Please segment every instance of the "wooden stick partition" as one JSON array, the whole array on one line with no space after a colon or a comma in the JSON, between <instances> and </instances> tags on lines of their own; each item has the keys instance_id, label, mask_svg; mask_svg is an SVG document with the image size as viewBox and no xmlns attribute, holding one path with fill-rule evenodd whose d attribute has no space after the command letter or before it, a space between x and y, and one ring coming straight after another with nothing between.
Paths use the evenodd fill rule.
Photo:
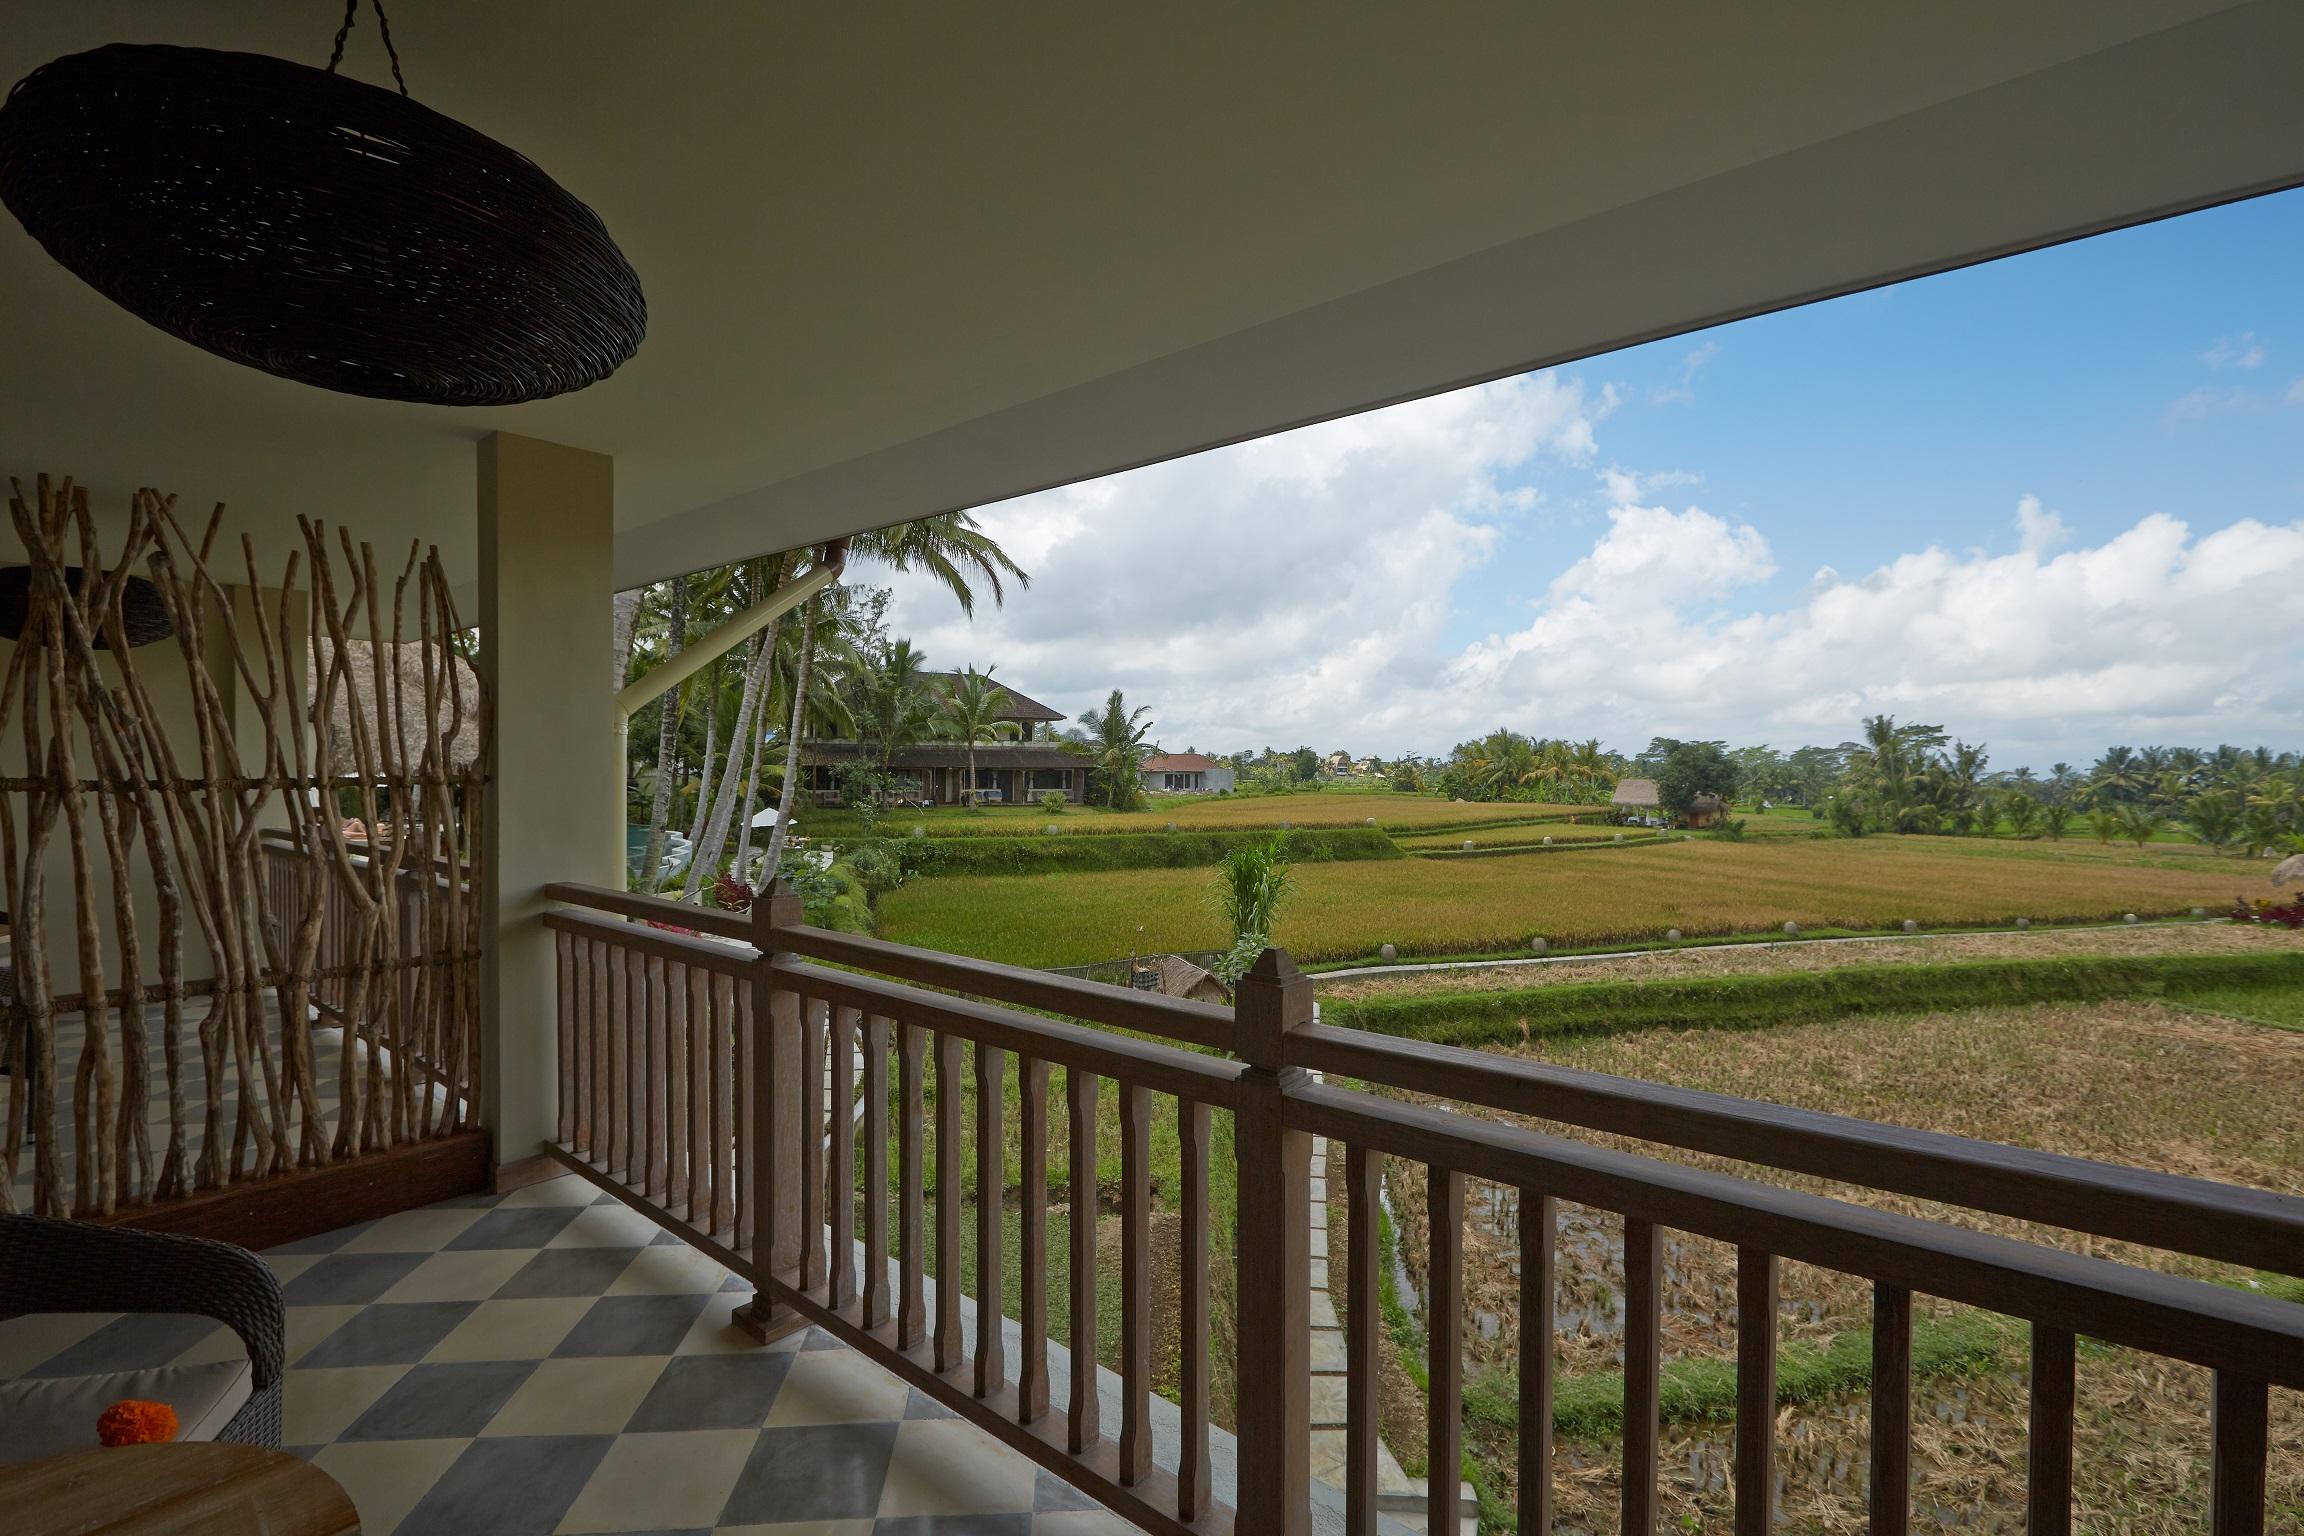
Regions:
<instances>
[{"instance_id":1,"label":"wooden stick partition","mask_svg":"<svg viewBox=\"0 0 2304 1536\"><path fill-rule=\"evenodd\" d=\"M691 1177L660 1198L626 1177L625 1196L749 1274L773 1307L816 1324L1149 1531L1310 1532L1307 1178L1314 1135L1341 1153L1348 1239L1344 1530L1377 1531L1378 1221L1386 1168L1424 1179L1429 1203L1430 1529L1455 1528L1462 1443L1462 1218L1469 1179L1520 1192L1520 1529L1546 1531L1552 1522L1553 1311L1560 1201L1621 1216L1627 1267L1623 1504L1626 1530L1649 1530L1658 1510L1663 1275L1675 1233L1731 1243L1737 1252L1736 1531L1771 1529L1780 1266L1791 1260L1865 1277L1875 1286L1872 1529L1906 1529L1910 1459L1910 1329L1915 1292L1992 1310L2033 1325L2031 1528L2070 1525L2075 1341L2078 1334L2203 1365L2216 1373L2213 1464L2218 1536L2262 1531L2267 1389L2304 1387L2304 1308L2255 1295L1533 1132L1310 1078L1307 1065L1371 1086L1471 1085L1476 1102L1523 1101L1538 1087L1513 1063L1373 1039L1312 1024L1308 980L1273 950L1240 982L1225 1055L1210 1054L1205 1010L1168 1041L1143 1036L1173 1011L1118 989L1051 987L1046 978L777 922L744 947L566 911L547 919L565 935L563 1044L574 1052L575 1136L601 1142L597 1094L587 1094L600 946L749 986L769 1000L736 1020L670 1030L668 1074L704 1070L708 1103L730 1056L753 1062L758 1084L733 1123L739 1166L800 1183L786 1205L806 1227L765 1263L767 1237L715 1228L692 1170L716 1178L719 1148L684 1148ZM2195 1251L2245 1251L2289 1218L2280 1204L2179 1180L2180 1218L2128 1210L2157 1186L2105 1165L2027 1157L1998 1161L1982 1208L2046 1209L2055 1190L2082 1190L2067 1215L2086 1224L2182 1235ZM1225 1502L1210 1458L1210 1127L1228 1115L1239 1202L1234 1250L1236 1479ZM1172 1115L1180 1151L1178 1450L1170 1466L1154 1454L1153 1335L1151 1132ZM1751 1138L1774 1167L1826 1160L1847 1176L1859 1123L1803 1115L1780 1147L1758 1137L1767 1106L1678 1102L1650 1137L1692 1144ZM1874 1188L1953 1180L1992 1160L1978 1143L1889 1136ZM1623 1113L1617 1081L1545 1080L1542 1103L1579 1122ZM1118 1263L1119 1359L1098 1359L1098 1268ZM1046 1275L1052 1241L1067 1255L1070 1329L1051 1340ZM1116 1114L1119 1183L1098 1189L1097 1136ZM787 1162L773 1151L796 1118L800 1147ZM1053 1178L1068 1208L1051 1234ZM614 1188L608 1165L568 1152ZM1020 1345L1000 1334L1009 1314L1021 1321ZM1014 1170L1005 1106L1014 1084ZM1097 1240L1116 1214L1116 1250ZM860 1248L863 1285L844 1276Z\"/></svg>"}]
</instances>

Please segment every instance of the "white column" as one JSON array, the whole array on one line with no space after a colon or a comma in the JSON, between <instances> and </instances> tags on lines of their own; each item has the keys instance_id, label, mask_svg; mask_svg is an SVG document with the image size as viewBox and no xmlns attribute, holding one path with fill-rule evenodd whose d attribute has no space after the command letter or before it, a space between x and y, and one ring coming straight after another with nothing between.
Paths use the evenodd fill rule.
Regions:
<instances>
[{"instance_id":1,"label":"white column","mask_svg":"<svg viewBox=\"0 0 2304 1536\"><path fill-rule=\"evenodd\" d=\"M485 839L489 882L483 897L483 1112L499 1167L533 1157L557 1132L556 962L553 936L541 923L543 885L560 880L624 887L623 761L609 692L612 640L613 462L607 456L500 432L483 439L479 448L480 667L495 710L493 770L486 797Z\"/></svg>"}]
</instances>

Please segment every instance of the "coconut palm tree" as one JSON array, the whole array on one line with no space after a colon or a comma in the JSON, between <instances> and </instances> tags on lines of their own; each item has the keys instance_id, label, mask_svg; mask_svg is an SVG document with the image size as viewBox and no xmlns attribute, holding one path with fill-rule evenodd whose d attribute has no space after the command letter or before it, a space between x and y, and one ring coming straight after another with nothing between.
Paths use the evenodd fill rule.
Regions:
<instances>
[{"instance_id":1,"label":"coconut palm tree","mask_svg":"<svg viewBox=\"0 0 2304 1536\"><path fill-rule=\"evenodd\" d=\"M889 772L895 753L927 735L935 719L935 702L928 679L925 659L908 638L900 638L852 678L848 706L856 724L858 737L884 775Z\"/></svg>"},{"instance_id":2,"label":"coconut palm tree","mask_svg":"<svg viewBox=\"0 0 2304 1536\"><path fill-rule=\"evenodd\" d=\"M1148 751L1147 740L1153 725L1142 718L1149 713L1149 706L1127 707L1121 689L1112 689L1103 708L1083 718L1088 734L1076 749L1084 752L1105 776L1108 808L1117 811L1135 800L1141 764Z\"/></svg>"},{"instance_id":3,"label":"coconut palm tree","mask_svg":"<svg viewBox=\"0 0 2304 1536\"><path fill-rule=\"evenodd\" d=\"M973 809L977 793L976 748L979 742L993 738L1002 728L1001 715L1009 708L1009 695L991 679L992 668L980 672L969 666L956 676L942 703L942 723L950 733L965 743L967 802Z\"/></svg>"},{"instance_id":4,"label":"coconut palm tree","mask_svg":"<svg viewBox=\"0 0 2304 1536\"><path fill-rule=\"evenodd\" d=\"M2211 850L2220 850L2238 837L2243 809L2236 795L2229 791L2211 790L2195 797L2186 808L2185 823L2199 841Z\"/></svg>"}]
</instances>

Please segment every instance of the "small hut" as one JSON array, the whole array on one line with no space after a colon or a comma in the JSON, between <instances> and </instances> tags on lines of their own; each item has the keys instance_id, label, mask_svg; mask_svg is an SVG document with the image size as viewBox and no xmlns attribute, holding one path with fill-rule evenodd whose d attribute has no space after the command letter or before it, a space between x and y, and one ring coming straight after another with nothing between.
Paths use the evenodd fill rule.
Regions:
<instances>
[{"instance_id":1,"label":"small hut","mask_svg":"<svg viewBox=\"0 0 2304 1536\"><path fill-rule=\"evenodd\" d=\"M438 647L432 648L437 711L428 719L424 644L383 642L389 657L383 682L395 694L396 711L378 708L378 673L369 641L347 640L344 650L344 677L337 683L329 727L327 772L334 777L355 778L360 772L352 737L353 710L357 707L380 772L386 748L378 732L397 712L398 728L389 747L401 773L414 773L434 736L443 737L447 761L440 766L451 774L472 767L482 751L480 685L471 663L458 656L453 680L440 672ZM328 639L313 641L306 695L317 704L322 679L334 663L334 647Z\"/></svg>"},{"instance_id":2,"label":"small hut","mask_svg":"<svg viewBox=\"0 0 2304 1536\"><path fill-rule=\"evenodd\" d=\"M1701 829L1713 826L1720 822L1727 810L1726 804L1721 797L1709 792L1700 792L1692 798L1685 822L1691 829Z\"/></svg>"},{"instance_id":3,"label":"small hut","mask_svg":"<svg viewBox=\"0 0 2304 1536\"><path fill-rule=\"evenodd\" d=\"M1611 803L1614 809L1624 816L1634 818L1658 815L1660 805L1657 782L1648 778L1626 778L1618 781Z\"/></svg>"}]
</instances>

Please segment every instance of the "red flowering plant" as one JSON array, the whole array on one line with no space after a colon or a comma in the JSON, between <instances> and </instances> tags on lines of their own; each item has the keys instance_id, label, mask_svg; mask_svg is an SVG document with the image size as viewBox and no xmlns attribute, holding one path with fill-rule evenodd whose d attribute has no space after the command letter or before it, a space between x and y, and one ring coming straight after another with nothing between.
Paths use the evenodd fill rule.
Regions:
<instances>
[{"instance_id":1,"label":"red flowering plant","mask_svg":"<svg viewBox=\"0 0 2304 1536\"><path fill-rule=\"evenodd\" d=\"M2236 898L2231 920L2235 922L2279 926L2293 930L2304 929L2304 895L2279 901L2263 898Z\"/></svg>"},{"instance_id":2,"label":"red flowering plant","mask_svg":"<svg viewBox=\"0 0 2304 1536\"><path fill-rule=\"evenodd\" d=\"M714 887L715 903L724 910L740 913L749 912L756 894L751 885L731 875L723 874L717 878Z\"/></svg>"}]
</instances>

